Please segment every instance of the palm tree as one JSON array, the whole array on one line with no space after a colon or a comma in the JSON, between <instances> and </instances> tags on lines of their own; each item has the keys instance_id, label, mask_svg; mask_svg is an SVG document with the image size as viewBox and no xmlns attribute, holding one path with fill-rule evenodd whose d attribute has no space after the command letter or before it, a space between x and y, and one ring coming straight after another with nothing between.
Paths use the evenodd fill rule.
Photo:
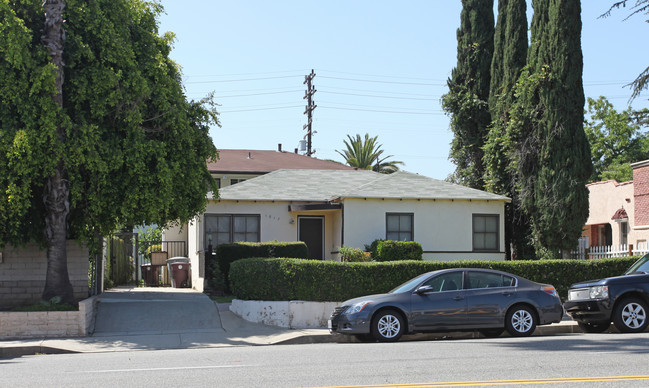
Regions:
<instances>
[{"instance_id":1,"label":"palm tree","mask_svg":"<svg viewBox=\"0 0 649 388\"><path fill-rule=\"evenodd\" d=\"M366 133L364 139L358 134L353 138L347 134L348 141L344 140L347 149L341 152L337 150L335 151L345 158L345 163L350 166L362 169L374 171L387 174L395 172L399 170L399 165L405 164L401 161L392 161L388 160L392 155L381 157L384 151L381 149L382 145L378 143L378 136L371 137Z\"/></svg>"}]
</instances>

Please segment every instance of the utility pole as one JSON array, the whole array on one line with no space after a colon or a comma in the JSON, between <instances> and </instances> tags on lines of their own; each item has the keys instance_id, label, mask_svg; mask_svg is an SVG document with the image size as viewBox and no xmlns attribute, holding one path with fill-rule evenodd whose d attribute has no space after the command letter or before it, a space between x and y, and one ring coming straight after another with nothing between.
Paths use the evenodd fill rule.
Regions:
<instances>
[{"instance_id":1,"label":"utility pole","mask_svg":"<svg viewBox=\"0 0 649 388\"><path fill-rule=\"evenodd\" d=\"M310 156L315 153L315 150L312 151L312 137L313 133L312 128L312 114L313 110L317 107L314 103L312 98L316 91L313 85L312 86L312 81L315 76L314 70L312 69L311 73L305 76L305 80L303 84L307 84L307 89L303 98L307 100L306 108L304 114L306 114L308 119L308 123L302 127L307 130L306 139L307 137L307 151L306 156Z\"/></svg>"}]
</instances>

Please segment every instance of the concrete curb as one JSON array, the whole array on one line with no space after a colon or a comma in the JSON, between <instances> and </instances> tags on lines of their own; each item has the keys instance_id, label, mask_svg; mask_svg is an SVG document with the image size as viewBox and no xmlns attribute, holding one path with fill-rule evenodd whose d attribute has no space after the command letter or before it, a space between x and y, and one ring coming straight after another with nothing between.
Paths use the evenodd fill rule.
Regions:
<instances>
[{"instance_id":1,"label":"concrete curb","mask_svg":"<svg viewBox=\"0 0 649 388\"><path fill-rule=\"evenodd\" d=\"M241 324L238 318L234 318L225 313L224 326L225 335L221 335L221 340L212 341L171 344L167 341L172 334L164 334L152 335L151 342L158 344L146 348L131 346L125 341L121 341L117 338L113 338L114 342L111 346L98 342L94 347L92 341L95 337L86 337L62 339L0 341L0 358L8 358L28 355L47 354L82 353L169 349L241 346L286 345L330 343L362 343L353 336L341 335L331 335L327 329L285 330L263 326L260 331L259 325L248 324L247 327L235 327ZM469 339L483 337L477 332L449 332L447 333L422 333L403 336L402 341L428 341L450 339ZM545 336L565 334L581 334L582 332L574 321L564 321L560 323L538 327L532 336ZM258 332L271 331L266 333Z\"/></svg>"}]
</instances>

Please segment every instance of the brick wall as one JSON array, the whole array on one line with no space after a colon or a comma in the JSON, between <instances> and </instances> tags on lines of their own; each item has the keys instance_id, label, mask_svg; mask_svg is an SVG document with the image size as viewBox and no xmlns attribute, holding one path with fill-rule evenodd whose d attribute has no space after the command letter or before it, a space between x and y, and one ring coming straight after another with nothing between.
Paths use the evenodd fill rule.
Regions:
<instances>
[{"instance_id":1,"label":"brick wall","mask_svg":"<svg viewBox=\"0 0 649 388\"><path fill-rule=\"evenodd\" d=\"M636 227L649 225L649 165L641 165L637 166L634 166L633 173L634 195L635 214L634 217L634 226Z\"/></svg>"},{"instance_id":2,"label":"brick wall","mask_svg":"<svg viewBox=\"0 0 649 388\"><path fill-rule=\"evenodd\" d=\"M2 260L0 264L0 309L5 309L17 306L33 304L39 302L44 288L45 282L47 263L45 250L41 250L36 244L30 244L25 247L19 248L9 246L2 250ZM75 299L80 300L88 298L88 278L89 256L87 249L75 241L68 241L67 247L69 276L73 287Z\"/></svg>"}]
</instances>

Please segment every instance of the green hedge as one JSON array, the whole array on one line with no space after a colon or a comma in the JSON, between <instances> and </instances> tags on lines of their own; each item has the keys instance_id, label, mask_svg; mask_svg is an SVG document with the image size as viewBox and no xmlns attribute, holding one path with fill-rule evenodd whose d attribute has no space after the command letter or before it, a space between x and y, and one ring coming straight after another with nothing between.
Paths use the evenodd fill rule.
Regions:
<instances>
[{"instance_id":1,"label":"green hedge","mask_svg":"<svg viewBox=\"0 0 649 388\"><path fill-rule=\"evenodd\" d=\"M232 262L242 259L254 257L261 258L286 257L301 258L307 258L308 254L308 249L305 243L300 241L294 242L284 242L272 241L259 243L243 242L232 243L217 245L215 253L215 257L218 267L212 263L206 267L211 271L208 274L208 284L224 284L227 292L228 287L227 282L219 280L226 278Z\"/></svg>"},{"instance_id":2,"label":"green hedge","mask_svg":"<svg viewBox=\"0 0 649 388\"><path fill-rule=\"evenodd\" d=\"M495 261L412 261L349 263L292 259L275 259L253 258L241 260L231 264L229 275L232 292L238 298L246 300L297 300L320 301L341 301L360 296L386 292L414 277L425 272L448 268L488 268L509 272L540 283L554 284L563 300L567 295L567 290L572 283L622 274L639 256L622 258L594 260Z\"/></svg>"},{"instance_id":3,"label":"green hedge","mask_svg":"<svg viewBox=\"0 0 649 388\"><path fill-rule=\"evenodd\" d=\"M380 240L376 246L376 256L373 258L377 261L394 261L401 260L405 261L410 260L423 260L423 250L420 243L413 241Z\"/></svg>"}]
</instances>

